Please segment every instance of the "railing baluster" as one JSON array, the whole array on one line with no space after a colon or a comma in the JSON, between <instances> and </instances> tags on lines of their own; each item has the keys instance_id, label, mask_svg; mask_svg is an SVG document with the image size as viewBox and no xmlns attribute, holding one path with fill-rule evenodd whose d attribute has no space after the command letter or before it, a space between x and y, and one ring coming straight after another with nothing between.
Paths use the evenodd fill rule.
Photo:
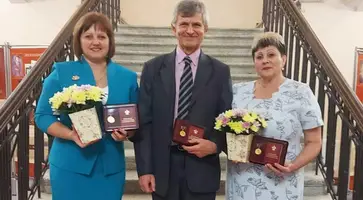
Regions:
<instances>
[{"instance_id":1,"label":"railing baluster","mask_svg":"<svg viewBox=\"0 0 363 200\"><path fill-rule=\"evenodd\" d=\"M350 156L351 142L349 136L349 128L346 121L344 119L345 116L340 116L343 118L342 121L341 141L340 152L339 170L338 181L338 199L341 200L347 200L348 185L349 171L349 160Z\"/></svg>"},{"instance_id":2,"label":"railing baluster","mask_svg":"<svg viewBox=\"0 0 363 200\"><path fill-rule=\"evenodd\" d=\"M326 175L328 182L333 183L334 179L334 161L335 157L336 137L337 120L336 109L336 104L335 97L336 91L333 89L331 90L328 106L328 116L327 131L326 148L325 163L324 167L326 167Z\"/></svg>"},{"instance_id":3,"label":"railing baluster","mask_svg":"<svg viewBox=\"0 0 363 200\"><path fill-rule=\"evenodd\" d=\"M356 200L363 199L363 192L362 188L363 184L363 146L361 142L360 143L358 138L355 143L356 149L355 165L354 184L354 188L353 199Z\"/></svg>"},{"instance_id":4,"label":"railing baluster","mask_svg":"<svg viewBox=\"0 0 363 200\"><path fill-rule=\"evenodd\" d=\"M285 45L287 47L289 47L289 36L291 33L289 31L290 29L288 20L285 16L285 29L284 33ZM290 57L288 57L286 63L284 67L285 68L284 71L284 76L287 77L288 77L288 73L289 67L288 69L289 64L287 63L290 63Z\"/></svg>"},{"instance_id":5,"label":"railing baluster","mask_svg":"<svg viewBox=\"0 0 363 200\"><path fill-rule=\"evenodd\" d=\"M279 30L279 26L280 12L280 7L276 5L274 10L275 10L274 14L275 13L274 27L273 31L276 32Z\"/></svg>"},{"instance_id":6,"label":"railing baluster","mask_svg":"<svg viewBox=\"0 0 363 200\"><path fill-rule=\"evenodd\" d=\"M323 118L324 121L327 116L325 116L325 104L326 96L324 88L325 88L324 82L327 82L327 77L323 70L322 69L320 76L318 88L318 102L320 106L321 111ZM320 151L318 156L317 157L316 161L315 174L318 175L318 165L319 160L322 160L322 151ZM324 125L323 127L322 125L321 130L321 137L323 141L323 139Z\"/></svg>"},{"instance_id":7,"label":"railing baluster","mask_svg":"<svg viewBox=\"0 0 363 200\"><path fill-rule=\"evenodd\" d=\"M6 140L7 132L6 130L2 132L0 132L0 182L0 199L3 200L11 200L12 198L11 183L11 162L9 162L11 159L11 147L10 143Z\"/></svg>"},{"instance_id":8,"label":"railing baluster","mask_svg":"<svg viewBox=\"0 0 363 200\"><path fill-rule=\"evenodd\" d=\"M315 73L317 69L318 65L317 67L317 59L315 55L314 54L311 56L310 65L311 63L310 74L310 78L309 85L311 89L313 92L314 93L315 93L316 87L316 73Z\"/></svg>"},{"instance_id":9,"label":"railing baluster","mask_svg":"<svg viewBox=\"0 0 363 200\"><path fill-rule=\"evenodd\" d=\"M285 25L284 20L287 20L282 13L283 13L283 12L280 8L278 9L282 11L280 11L279 19L280 17L279 26L279 34L282 35L283 35L284 25Z\"/></svg>"},{"instance_id":10,"label":"railing baluster","mask_svg":"<svg viewBox=\"0 0 363 200\"><path fill-rule=\"evenodd\" d=\"M267 31L266 28L266 24L268 20L266 19L268 19L267 15L268 11L267 10L268 6L268 2L270 1L266 0L263 0L263 8L262 21L264 25L264 30Z\"/></svg>"},{"instance_id":11,"label":"railing baluster","mask_svg":"<svg viewBox=\"0 0 363 200\"><path fill-rule=\"evenodd\" d=\"M22 118L19 124L18 143L18 176L18 184L19 190L18 194L20 200L24 200L27 199L29 187L29 116L27 112L26 114L26 107L24 103L19 111L21 114L21 118Z\"/></svg>"},{"instance_id":12,"label":"railing baluster","mask_svg":"<svg viewBox=\"0 0 363 200\"><path fill-rule=\"evenodd\" d=\"M41 198L40 187L40 182L42 170L42 165L44 158L44 133L36 126L34 126L34 134L35 138L34 145L35 146L34 153L34 166L35 170L34 174L37 187L38 191L38 198Z\"/></svg>"},{"instance_id":13,"label":"railing baluster","mask_svg":"<svg viewBox=\"0 0 363 200\"><path fill-rule=\"evenodd\" d=\"M308 63L308 51L305 49L303 49L303 55L302 68L301 75L302 73L301 82L307 83Z\"/></svg>"},{"instance_id":14,"label":"railing baluster","mask_svg":"<svg viewBox=\"0 0 363 200\"><path fill-rule=\"evenodd\" d=\"M111 0L111 20L113 28L115 29L116 25L115 16L115 1L117 0Z\"/></svg>"},{"instance_id":15,"label":"railing baluster","mask_svg":"<svg viewBox=\"0 0 363 200\"><path fill-rule=\"evenodd\" d=\"M274 24L275 18L275 14L276 0L269 0L271 1L270 10L270 14L271 18L270 19L269 30L272 31L273 31Z\"/></svg>"},{"instance_id":16,"label":"railing baluster","mask_svg":"<svg viewBox=\"0 0 363 200\"><path fill-rule=\"evenodd\" d=\"M300 69L301 68L300 65L300 53L301 55L300 39L297 37L295 37L295 55L294 60L295 62L293 67L294 69L294 75L293 79L297 81L299 81Z\"/></svg>"},{"instance_id":17,"label":"railing baluster","mask_svg":"<svg viewBox=\"0 0 363 200\"><path fill-rule=\"evenodd\" d=\"M287 76L288 78L292 78L293 61L293 55L294 39L295 37L294 36L293 29L290 25L290 29L289 34L290 34L288 50L288 54L289 60L288 58L287 72Z\"/></svg>"}]
</instances>

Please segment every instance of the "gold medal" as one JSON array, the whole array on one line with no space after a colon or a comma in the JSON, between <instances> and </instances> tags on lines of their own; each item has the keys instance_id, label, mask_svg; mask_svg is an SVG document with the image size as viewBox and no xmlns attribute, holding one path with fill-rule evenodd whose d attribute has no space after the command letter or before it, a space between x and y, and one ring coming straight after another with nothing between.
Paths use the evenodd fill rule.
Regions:
<instances>
[{"instance_id":1,"label":"gold medal","mask_svg":"<svg viewBox=\"0 0 363 200\"><path fill-rule=\"evenodd\" d=\"M259 148L258 147L255 151L256 156L257 155L260 155L262 152L263 151Z\"/></svg>"},{"instance_id":2,"label":"gold medal","mask_svg":"<svg viewBox=\"0 0 363 200\"><path fill-rule=\"evenodd\" d=\"M186 136L186 132L183 130L180 131L180 136L185 137Z\"/></svg>"}]
</instances>

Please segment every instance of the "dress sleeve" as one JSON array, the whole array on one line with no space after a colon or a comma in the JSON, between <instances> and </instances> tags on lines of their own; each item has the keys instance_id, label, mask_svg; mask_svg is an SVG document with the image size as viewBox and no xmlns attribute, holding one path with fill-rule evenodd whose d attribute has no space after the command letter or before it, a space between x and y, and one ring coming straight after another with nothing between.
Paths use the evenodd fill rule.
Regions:
<instances>
[{"instance_id":1,"label":"dress sleeve","mask_svg":"<svg viewBox=\"0 0 363 200\"><path fill-rule=\"evenodd\" d=\"M302 94L301 105L299 114L301 125L304 131L305 130L306 130L322 126L324 125L322 118L321 110L316 98L309 86L305 85L300 89L302 90Z\"/></svg>"},{"instance_id":2,"label":"dress sleeve","mask_svg":"<svg viewBox=\"0 0 363 200\"><path fill-rule=\"evenodd\" d=\"M54 67L53 65L53 70L50 74L44 81L42 91L36 107L35 116L35 122L39 129L40 129L44 132L47 132L49 126L56 122L58 122L57 116L53 114L53 111L49 102L49 99L57 92L61 91L61 89L58 76L58 71L55 63Z\"/></svg>"}]
</instances>

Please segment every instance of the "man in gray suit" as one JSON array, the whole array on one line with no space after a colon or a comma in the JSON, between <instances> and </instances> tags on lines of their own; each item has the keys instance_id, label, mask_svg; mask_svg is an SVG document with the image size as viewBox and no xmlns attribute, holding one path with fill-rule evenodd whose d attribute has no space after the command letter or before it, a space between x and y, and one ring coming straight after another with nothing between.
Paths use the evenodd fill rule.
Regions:
<instances>
[{"instance_id":1,"label":"man in gray suit","mask_svg":"<svg viewBox=\"0 0 363 200\"><path fill-rule=\"evenodd\" d=\"M140 83L139 104L140 126L139 133L143 140L134 143L139 183L142 190L147 193L152 193L153 200L214 200L220 185L220 171L219 154L225 146L225 133L218 132L213 129L215 120L219 113L231 108L232 97L230 69L227 65L203 53L201 49L201 44L208 27L207 12L204 4L196 0L183 0L176 7L172 24L172 29L178 41L176 49L171 53L159 56L146 62L143 69ZM205 134L203 139L191 139L192 146L184 146L173 143L172 138L175 119L183 119L205 128Z\"/></svg>"}]
</instances>

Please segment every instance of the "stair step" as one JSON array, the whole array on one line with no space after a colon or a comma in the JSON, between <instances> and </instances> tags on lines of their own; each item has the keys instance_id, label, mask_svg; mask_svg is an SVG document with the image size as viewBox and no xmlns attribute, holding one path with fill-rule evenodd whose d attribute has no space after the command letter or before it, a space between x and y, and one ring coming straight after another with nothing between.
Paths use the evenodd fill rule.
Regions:
<instances>
[{"instance_id":1,"label":"stair step","mask_svg":"<svg viewBox=\"0 0 363 200\"><path fill-rule=\"evenodd\" d=\"M253 75L253 77L256 77L256 72L253 63L249 62L241 63L235 62L229 61L231 62L225 62L230 68L232 76L240 74L246 74ZM149 60L132 60L118 59L114 59L114 63L115 62L119 64L136 72L141 72L144 64L144 63Z\"/></svg>"},{"instance_id":2,"label":"stair step","mask_svg":"<svg viewBox=\"0 0 363 200\"><path fill-rule=\"evenodd\" d=\"M177 44L177 40L174 36L170 35L154 35L142 34L134 35L126 34L128 35L120 34L116 34L115 37L115 41L120 41L135 42L146 43L151 42L167 44ZM225 36L220 36L216 37L205 37L203 40L203 44L217 44L236 45L247 45L251 46L253 40L253 36L230 37Z\"/></svg>"},{"instance_id":3,"label":"stair step","mask_svg":"<svg viewBox=\"0 0 363 200\"><path fill-rule=\"evenodd\" d=\"M123 25L119 25L118 28L117 33L120 34L150 34L148 35L172 34L172 30L171 27L159 27L141 26ZM213 28L209 28L206 34L208 36L230 36L234 37L243 36L248 36L257 34L263 32L263 29L258 28L252 29L229 29Z\"/></svg>"},{"instance_id":4,"label":"stair step","mask_svg":"<svg viewBox=\"0 0 363 200\"><path fill-rule=\"evenodd\" d=\"M131 195L128 194L124 195L122 199L125 200L152 200L152 199L151 195L145 194L135 195ZM331 197L328 195L322 195L318 196L304 196L304 200L331 200ZM225 196L223 195L217 195L216 198L216 200L225 200ZM49 200L47 199L46 199L44 200Z\"/></svg>"},{"instance_id":5,"label":"stair step","mask_svg":"<svg viewBox=\"0 0 363 200\"><path fill-rule=\"evenodd\" d=\"M122 50L117 50L114 57L112 58L115 60L131 60L135 61L138 60L147 61L153 58L163 54L168 53L168 52L145 51L132 51L126 50L128 51ZM238 54L234 53L221 53L215 54L217 53L213 53L211 54L207 54L223 62L228 63L226 62L239 63L248 63L253 64L251 54L247 53Z\"/></svg>"},{"instance_id":6,"label":"stair step","mask_svg":"<svg viewBox=\"0 0 363 200\"><path fill-rule=\"evenodd\" d=\"M255 74L233 74L231 75L232 81L232 83L245 82L252 81L257 79L257 75ZM141 74L141 72L136 72L138 76L138 80L140 78Z\"/></svg>"},{"instance_id":7,"label":"stair step","mask_svg":"<svg viewBox=\"0 0 363 200\"><path fill-rule=\"evenodd\" d=\"M134 42L126 41L115 41L116 46L116 50L133 51L138 51L142 50L144 51L165 52L170 52L174 50L176 46L176 43L165 43L147 42L143 43L139 42L132 41ZM202 51L208 54L217 53L231 53L238 54L251 53L251 45L249 44L236 45L214 44L202 44Z\"/></svg>"},{"instance_id":8,"label":"stair step","mask_svg":"<svg viewBox=\"0 0 363 200\"><path fill-rule=\"evenodd\" d=\"M121 198L124 200L152 200L152 199L151 195L147 194L126 194ZM329 200L333 199L329 196L331 195L320 195L318 196L304 196L304 200ZM42 193L41 196L41 198L37 198L37 195L35 195L34 200L52 200L51 194ZM216 200L225 200L225 196L223 195L217 195ZM15 198L12 199L15 200Z\"/></svg>"},{"instance_id":9,"label":"stair step","mask_svg":"<svg viewBox=\"0 0 363 200\"><path fill-rule=\"evenodd\" d=\"M309 171L305 172L305 183L304 196L315 196L324 195L326 194L325 189L325 184L323 179L322 176L318 175L314 175L312 171ZM127 194L143 194L139 187L138 180L138 176L136 171L132 170L128 170L126 173L126 183L124 189L124 193ZM49 178L49 169L41 182L41 190L42 192L50 194L51 192L51 188ZM221 174L220 190L216 193L219 195L224 195L225 191L226 171L222 171Z\"/></svg>"}]
</instances>

